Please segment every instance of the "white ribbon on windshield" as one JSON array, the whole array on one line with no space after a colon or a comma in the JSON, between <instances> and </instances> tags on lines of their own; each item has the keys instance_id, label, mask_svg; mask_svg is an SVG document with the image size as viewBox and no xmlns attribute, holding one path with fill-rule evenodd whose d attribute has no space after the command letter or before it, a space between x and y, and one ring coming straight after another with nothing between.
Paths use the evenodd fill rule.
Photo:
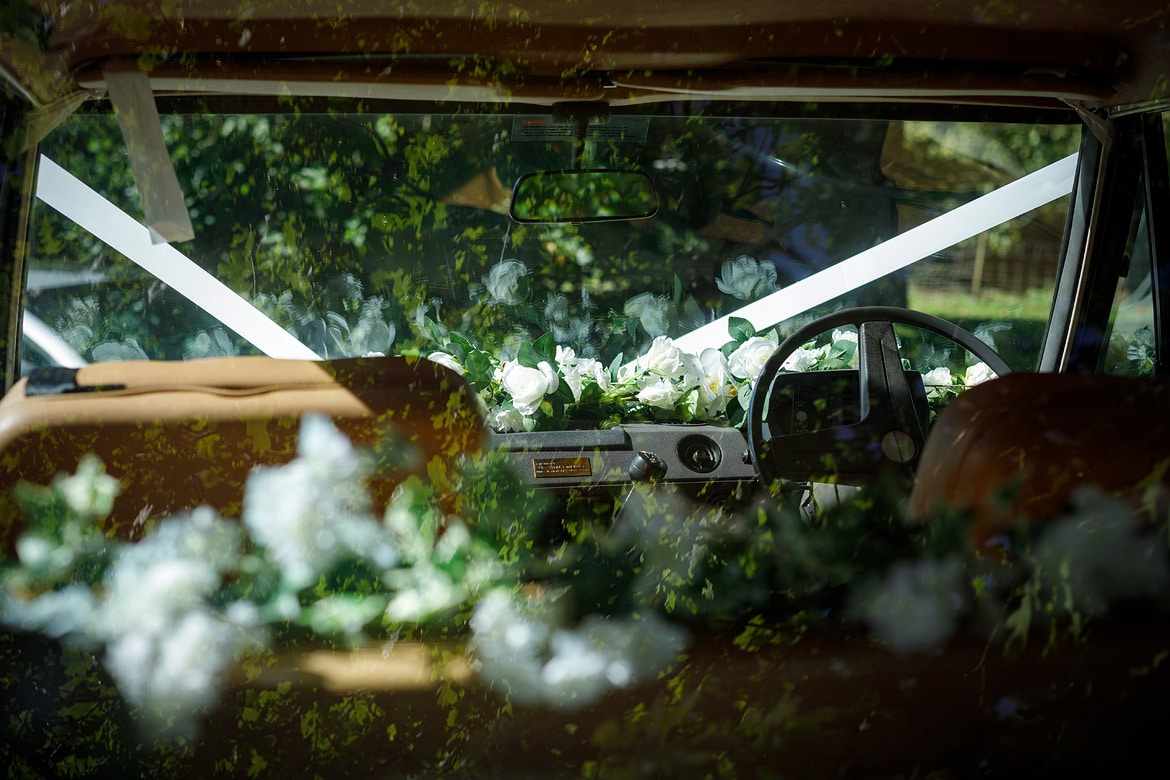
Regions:
<instances>
[{"instance_id":1,"label":"white ribbon on windshield","mask_svg":"<svg viewBox=\"0 0 1170 780\"><path fill-rule=\"evenodd\" d=\"M697 353L706 348L718 348L730 340L728 322L731 316L747 320L760 332L793 316L910 265L924 258L1070 193L1075 179L1077 157L1075 153L862 252L692 331L674 340L674 345L687 352Z\"/></svg>"},{"instance_id":2,"label":"white ribbon on windshield","mask_svg":"<svg viewBox=\"0 0 1170 780\"><path fill-rule=\"evenodd\" d=\"M150 230L50 159L40 155L36 192L38 198L153 275L271 357L320 360L318 355L217 279L169 244L153 242Z\"/></svg>"}]
</instances>

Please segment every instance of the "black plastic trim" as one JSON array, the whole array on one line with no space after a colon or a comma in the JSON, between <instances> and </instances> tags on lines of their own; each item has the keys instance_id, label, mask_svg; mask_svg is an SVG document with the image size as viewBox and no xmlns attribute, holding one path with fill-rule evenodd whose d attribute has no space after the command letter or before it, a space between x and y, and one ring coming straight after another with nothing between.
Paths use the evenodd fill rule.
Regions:
<instances>
[{"instance_id":1,"label":"black plastic trim","mask_svg":"<svg viewBox=\"0 0 1170 780\"><path fill-rule=\"evenodd\" d=\"M1156 352L1154 372L1157 376L1170 376L1170 164L1167 159L1163 118L1159 112L1142 116L1142 136L1143 168L1151 262L1151 277L1153 284L1153 312Z\"/></svg>"}]
</instances>

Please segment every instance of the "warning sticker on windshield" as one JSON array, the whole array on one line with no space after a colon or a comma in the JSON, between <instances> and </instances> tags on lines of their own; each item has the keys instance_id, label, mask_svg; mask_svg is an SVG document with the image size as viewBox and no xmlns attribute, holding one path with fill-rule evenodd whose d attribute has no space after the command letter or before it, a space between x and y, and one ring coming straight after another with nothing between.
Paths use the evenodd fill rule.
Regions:
<instances>
[{"instance_id":1,"label":"warning sticker on windshield","mask_svg":"<svg viewBox=\"0 0 1170 780\"><path fill-rule=\"evenodd\" d=\"M591 460L587 457L579 456L575 457L533 459L533 473L535 478L540 479L572 477L587 477L592 475Z\"/></svg>"}]
</instances>

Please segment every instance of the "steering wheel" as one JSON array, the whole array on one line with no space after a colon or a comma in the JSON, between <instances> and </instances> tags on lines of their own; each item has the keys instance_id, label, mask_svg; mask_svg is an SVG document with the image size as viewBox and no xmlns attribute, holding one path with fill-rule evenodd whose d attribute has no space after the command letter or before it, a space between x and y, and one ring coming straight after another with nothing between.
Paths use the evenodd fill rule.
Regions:
<instances>
[{"instance_id":1,"label":"steering wheel","mask_svg":"<svg viewBox=\"0 0 1170 780\"><path fill-rule=\"evenodd\" d=\"M871 306L842 310L814 320L785 339L764 366L756 382L748 413L748 438L752 462L764 486L781 479L800 481L833 481L843 484L865 484L881 471L892 467L912 478L929 426L929 413L921 375L904 369L893 330L894 323L912 326L943 336L982 360L998 377L1011 372L1011 368L993 349L970 332L946 320L914 310L897 307ZM848 325L858 327L858 369L781 374L781 367L794 352L818 334Z\"/></svg>"}]
</instances>

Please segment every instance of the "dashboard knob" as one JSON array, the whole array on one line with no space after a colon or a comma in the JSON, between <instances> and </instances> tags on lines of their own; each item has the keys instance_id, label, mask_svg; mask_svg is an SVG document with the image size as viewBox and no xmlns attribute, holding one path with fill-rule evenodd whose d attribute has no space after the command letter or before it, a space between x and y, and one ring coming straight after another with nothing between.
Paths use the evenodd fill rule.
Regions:
<instances>
[{"instance_id":1,"label":"dashboard knob","mask_svg":"<svg viewBox=\"0 0 1170 780\"><path fill-rule=\"evenodd\" d=\"M667 467L665 461L655 453L646 451L639 451L633 458L629 466L628 471L631 480L638 482L654 482L666 475Z\"/></svg>"}]
</instances>

